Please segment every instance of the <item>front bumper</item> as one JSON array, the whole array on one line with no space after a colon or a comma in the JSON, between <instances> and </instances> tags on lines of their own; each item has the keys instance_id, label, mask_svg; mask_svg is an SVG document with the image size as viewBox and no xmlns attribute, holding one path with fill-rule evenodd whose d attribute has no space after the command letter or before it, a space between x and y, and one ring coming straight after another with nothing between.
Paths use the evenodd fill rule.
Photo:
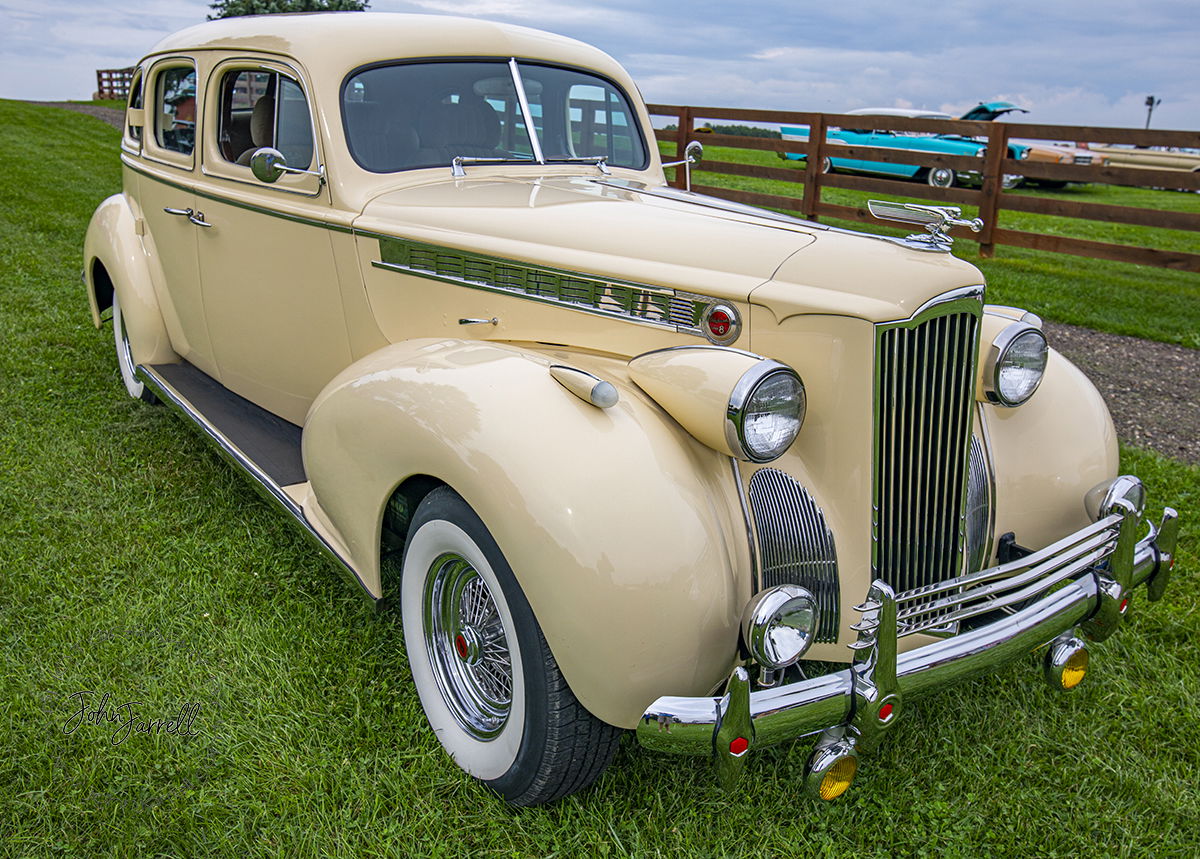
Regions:
<instances>
[{"instance_id":1,"label":"front bumper","mask_svg":"<svg viewBox=\"0 0 1200 859\"><path fill-rule=\"evenodd\" d=\"M1094 641L1109 636L1118 626L1133 587L1146 583L1152 600L1161 597L1173 559L1178 532L1178 514L1167 507L1160 525L1138 540L1137 530L1143 527L1135 514L1116 512L1054 545L1001 565L939 585L897 595L882 581L874 582L862 606L863 620L853 626L859 633L853 664L841 671L778 687L751 691L746 668L735 669L724 697L660 697L645 711L636 732L640 744L651 749L686 754L717 754L719 764L739 763L749 749L830 730L867 750L896 722L908 697L991 669L1082 628ZM901 636L942 624L973 620L985 623L951 637L898 655L897 642Z\"/></svg>"}]
</instances>

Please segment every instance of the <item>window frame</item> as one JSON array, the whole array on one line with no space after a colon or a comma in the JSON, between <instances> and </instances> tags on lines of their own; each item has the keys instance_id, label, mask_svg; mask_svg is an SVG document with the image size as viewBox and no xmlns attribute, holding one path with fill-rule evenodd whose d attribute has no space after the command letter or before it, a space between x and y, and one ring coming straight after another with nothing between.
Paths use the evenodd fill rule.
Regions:
<instances>
[{"instance_id":1,"label":"window frame","mask_svg":"<svg viewBox=\"0 0 1200 859\"><path fill-rule=\"evenodd\" d=\"M613 167L617 169L645 172L654 162L650 143L646 137L638 107L641 102L630 97L628 91L612 78L592 68L549 60L517 56L479 55L443 56L398 58L367 63L351 69L344 77L338 88L337 109L347 154L359 169L372 176L397 176L419 170L434 170L449 169L449 165L412 167L391 171L375 171L364 165L354 151L345 109L347 89L358 75L374 69L407 65L446 63L492 62L506 65L514 58L518 65L525 64L577 72L591 76L607 84L623 97L630 110L630 116L644 155L642 167ZM545 168L567 166L559 162L542 165L532 159L528 165L511 165L523 167L530 166Z\"/></svg>"},{"instance_id":2,"label":"window frame","mask_svg":"<svg viewBox=\"0 0 1200 859\"><path fill-rule=\"evenodd\" d=\"M213 129L212 134L205 132L202 147L201 174L207 178L213 178L286 194L315 197L322 193L324 182L318 175L285 173L274 183L266 183L257 179L248 165L241 165L227 159L222 152L220 139L223 84L227 75L245 72L267 72L289 80L300 88L307 106L313 146L313 156L308 165L287 165L324 174L324 161L320 138L317 132L316 108L311 89L298 68L284 61L254 56L229 57L216 63L207 76L208 83L204 109L206 128Z\"/></svg>"},{"instance_id":3,"label":"window frame","mask_svg":"<svg viewBox=\"0 0 1200 859\"><path fill-rule=\"evenodd\" d=\"M199 73L199 64L194 56L178 55L156 60L143 78L143 107L148 113L142 133L141 154L145 159L187 171L194 171L197 161L196 155L204 124L200 107L203 102L204 94ZM186 154L161 146L158 141L161 117L159 109L159 87L163 75L177 68L190 68L195 78L197 108L194 121L194 140L191 152ZM153 111L145 107L147 90L151 95Z\"/></svg>"},{"instance_id":4,"label":"window frame","mask_svg":"<svg viewBox=\"0 0 1200 859\"><path fill-rule=\"evenodd\" d=\"M147 78L145 67L140 66L135 69L130 82L122 131L121 150L134 156L141 154L146 127L147 118L145 108L145 90L143 86ZM133 111L141 111L141 125L133 125L130 120L134 118ZM140 105L135 105L135 100L140 101Z\"/></svg>"}]
</instances>

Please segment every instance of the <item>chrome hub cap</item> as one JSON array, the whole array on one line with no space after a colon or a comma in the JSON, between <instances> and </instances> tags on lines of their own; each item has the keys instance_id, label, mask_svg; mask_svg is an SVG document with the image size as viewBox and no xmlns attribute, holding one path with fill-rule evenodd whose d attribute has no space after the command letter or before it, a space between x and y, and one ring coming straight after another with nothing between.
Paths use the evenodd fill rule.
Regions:
<instances>
[{"instance_id":1,"label":"chrome hub cap","mask_svg":"<svg viewBox=\"0 0 1200 859\"><path fill-rule=\"evenodd\" d=\"M447 553L434 560L427 575L424 599L424 636L435 679L452 715L460 725L477 739L493 739L503 728L511 711L513 678L508 643L496 603L487 584L467 560L457 554Z\"/></svg>"}]
</instances>

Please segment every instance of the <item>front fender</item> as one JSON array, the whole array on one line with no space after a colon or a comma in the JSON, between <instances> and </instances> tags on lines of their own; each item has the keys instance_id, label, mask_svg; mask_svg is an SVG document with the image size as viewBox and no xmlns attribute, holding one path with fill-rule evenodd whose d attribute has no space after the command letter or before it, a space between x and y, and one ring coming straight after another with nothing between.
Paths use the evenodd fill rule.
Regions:
<instances>
[{"instance_id":1,"label":"front fender","mask_svg":"<svg viewBox=\"0 0 1200 859\"><path fill-rule=\"evenodd\" d=\"M106 199L98 206L89 223L84 245L84 277L94 324L99 328L101 308L97 293L97 279L106 275L119 299L123 318L135 362L150 364L178 362L179 358L173 349L165 326L151 278L147 258L138 232L139 224L124 194L116 194Z\"/></svg>"},{"instance_id":2,"label":"front fender","mask_svg":"<svg viewBox=\"0 0 1200 859\"><path fill-rule=\"evenodd\" d=\"M413 475L430 475L454 488L483 519L512 567L572 690L593 715L611 724L633 728L648 703L665 694L706 694L725 677L736 654L738 620L751 591L749 552L729 460L697 442L623 376L624 363L577 356L557 360L602 374L619 387L620 403L599 410L570 393L549 375L550 356L508 345L456 340L418 340L391 345L355 363L333 380L312 405L303 434L303 457L312 488L324 515L339 534L368 589L380 594L380 526L386 502L400 482Z\"/></svg>"},{"instance_id":3,"label":"front fender","mask_svg":"<svg viewBox=\"0 0 1200 859\"><path fill-rule=\"evenodd\" d=\"M996 477L995 534L1013 532L1019 544L1033 548L1041 548L1085 526L1090 521L1083 503L1084 494L1098 483L1118 475L1119 451L1113 422L1101 395L1081 370L1051 348L1044 376L1038 390L1026 403L1013 409L988 404L981 407Z\"/></svg>"}]
</instances>

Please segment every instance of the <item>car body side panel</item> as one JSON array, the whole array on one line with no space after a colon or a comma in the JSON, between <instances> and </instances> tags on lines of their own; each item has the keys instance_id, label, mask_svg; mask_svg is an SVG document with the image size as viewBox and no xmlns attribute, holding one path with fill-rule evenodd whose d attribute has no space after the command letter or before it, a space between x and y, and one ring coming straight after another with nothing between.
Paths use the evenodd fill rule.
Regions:
<instances>
[{"instance_id":1,"label":"car body side panel","mask_svg":"<svg viewBox=\"0 0 1200 859\"><path fill-rule=\"evenodd\" d=\"M99 327L100 317L95 292L95 262L99 262L107 271L119 300L133 358L138 363L168 363L177 361L178 357L172 348L151 277L149 264L140 239L138 221L125 194L116 194L103 201L92 216L86 235L84 248L85 274L94 323Z\"/></svg>"},{"instance_id":2,"label":"car body side panel","mask_svg":"<svg viewBox=\"0 0 1200 859\"><path fill-rule=\"evenodd\" d=\"M380 590L379 545L382 510L397 485L411 475L431 475L459 492L486 523L520 582L567 682L587 709L605 722L632 728L648 703L663 694L705 695L727 675L737 651L737 625L751 588L749 552L729 459L701 445L619 374L624 362L474 341L425 339L391 345L358 362L334 379L313 405L304 432L304 460L312 488L370 590ZM622 400L610 409L599 409L574 396L550 377L548 366L556 360L598 373L617 384Z\"/></svg>"}]
</instances>

